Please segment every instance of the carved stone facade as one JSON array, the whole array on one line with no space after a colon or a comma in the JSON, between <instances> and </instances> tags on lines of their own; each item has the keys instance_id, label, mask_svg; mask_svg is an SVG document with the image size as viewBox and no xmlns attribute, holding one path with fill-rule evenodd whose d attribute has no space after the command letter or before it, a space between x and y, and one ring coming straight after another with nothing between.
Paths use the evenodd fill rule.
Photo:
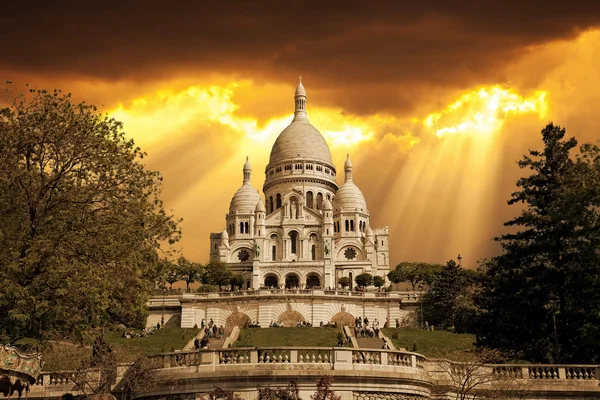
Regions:
<instances>
[{"instance_id":1,"label":"carved stone facade","mask_svg":"<svg viewBox=\"0 0 600 400\"><path fill-rule=\"evenodd\" d=\"M353 399L356 400L421 400L426 399L426 397L414 395L409 395L400 393L380 392L368 392L354 391L353 394Z\"/></svg>"},{"instance_id":2,"label":"carved stone facade","mask_svg":"<svg viewBox=\"0 0 600 400\"><path fill-rule=\"evenodd\" d=\"M308 120L306 112L306 91L300 81L295 94L295 116L290 125L281 132L273 145L263 187L264 199L251 184L252 167L247 159L243 169L243 183L231 200L224 231L210 234L210 260L219 260L227 264L234 272L244 274L246 289L264 287L285 288L336 288L340 277L348 277L352 285L356 276L365 272L386 278L389 268L389 228L372 229L370 222L370 215L363 194L353 181L353 166L348 156L344 166L344 183L339 187L336 180L337 174L328 145L322 135Z\"/></svg>"}]
</instances>

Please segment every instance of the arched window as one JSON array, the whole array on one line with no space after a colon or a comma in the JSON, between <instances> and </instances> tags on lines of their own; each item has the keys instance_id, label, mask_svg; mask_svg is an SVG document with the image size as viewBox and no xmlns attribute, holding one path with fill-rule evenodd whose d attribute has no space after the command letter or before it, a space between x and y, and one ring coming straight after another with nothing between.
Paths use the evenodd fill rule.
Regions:
<instances>
[{"instance_id":1,"label":"arched window","mask_svg":"<svg viewBox=\"0 0 600 400\"><path fill-rule=\"evenodd\" d=\"M314 205L313 204L313 193L312 191L308 191L306 197L306 203L308 208L312 209Z\"/></svg>"},{"instance_id":2,"label":"arched window","mask_svg":"<svg viewBox=\"0 0 600 400\"><path fill-rule=\"evenodd\" d=\"M272 248L272 261L276 261L276 245L273 245Z\"/></svg>"},{"instance_id":3,"label":"arched window","mask_svg":"<svg viewBox=\"0 0 600 400\"><path fill-rule=\"evenodd\" d=\"M291 250L292 255L293 254L297 254L297 246L298 234L296 231L292 231L291 233L290 231Z\"/></svg>"},{"instance_id":4,"label":"arched window","mask_svg":"<svg viewBox=\"0 0 600 400\"><path fill-rule=\"evenodd\" d=\"M323 197L322 193L318 193L317 195L317 199L316 208L317 210L321 210L322 209Z\"/></svg>"},{"instance_id":5,"label":"arched window","mask_svg":"<svg viewBox=\"0 0 600 400\"><path fill-rule=\"evenodd\" d=\"M345 230L348 231L349 231L349 221L347 220L345 220Z\"/></svg>"},{"instance_id":6,"label":"arched window","mask_svg":"<svg viewBox=\"0 0 600 400\"><path fill-rule=\"evenodd\" d=\"M337 232L339 233L341 231L340 227L340 223L341 222L337 221Z\"/></svg>"},{"instance_id":7,"label":"arched window","mask_svg":"<svg viewBox=\"0 0 600 400\"><path fill-rule=\"evenodd\" d=\"M282 205L281 194L278 193L276 196L276 207L277 209L281 208Z\"/></svg>"},{"instance_id":8,"label":"arched window","mask_svg":"<svg viewBox=\"0 0 600 400\"><path fill-rule=\"evenodd\" d=\"M334 223L334 233L338 232L337 231L337 225L338 224Z\"/></svg>"},{"instance_id":9,"label":"arched window","mask_svg":"<svg viewBox=\"0 0 600 400\"><path fill-rule=\"evenodd\" d=\"M353 287L353 283L354 285L353 278L353 273L351 272L349 272L350 288L351 290Z\"/></svg>"},{"instance_id":10,"label":"arched window","mask_svg":"<svg viewBox=\"0 0 600 400\"><path fill-rule=\"evenodd\" d=\"M271 213L274 211L273 202L273 197L271 196L270 195L268 207L268 212Z\"/></svg>"},{"instance_id":11,"label":"arched window","mask_svg":"<svg viewBox=\"0 0 600 400\"><path fill-rule=\"evenodd\" d=\"M354 220L350 220L350 229L351 231L355 231L354 224Z\"/></svg>"},{"instance_id":12,"label":"arched window","mask_svg":"<svg viewBox=\"0 0 600 400\"><path fill-rule=\"evenodd\" d=\"M242 234L244 229L244 225L243 222L240 222L240 228L239 233Z\"/></svg>"},{"instance_id":13,"label":"arched window","mask_svg":"<svg viewBox=\"0 0 600 400\"><path fill-rule=\"evenodd\" d=\"M329 194L326 195L327 200L331 201L331 199Z\"/></svg>"},{"instance_id":14,"label":"arched window","mask_svg":"<svg viewBox=\"0 0 600 400\"><path fill-rule=\"evenodd\" d=\"M249 227L248 222L246 222L244 223L245 231L246 234L249 233Z\"/></svg>"},{"instance_id":15,"label":"arched window","mask_svg":"<svg viewBox=\"0 0 600 400\"><path fill-rule=\"evenodd\" d=\"M311 247L311 258L312 260L316 260L316 247L314 243Z\"/></svg>"}]
</instances>

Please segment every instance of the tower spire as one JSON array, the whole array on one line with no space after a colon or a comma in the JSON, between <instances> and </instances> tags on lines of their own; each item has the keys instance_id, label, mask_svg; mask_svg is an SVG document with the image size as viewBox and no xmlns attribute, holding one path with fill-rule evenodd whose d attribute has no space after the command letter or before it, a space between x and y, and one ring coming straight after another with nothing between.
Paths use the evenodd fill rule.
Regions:
<instances>
[{"instance_id":1,"label":"tower spire","mask_svg":"<svg viewBox=\"0 0 600 400\"><path fill-rule=\"evenodd\" d=\"M352 181L353 178L352 177L353 166L350 160L349 154L347 154L347 159L344 165L345 175L345 181Z\"/></svg>"},{"instance_id":2,"label":"tower spire","mask_svg":"<svg viewBox=\"0 0 600 400\"><path fill-rule=\"evenodd\" d=\"M302 76L299 76L298 79L299 80L298 85L296 89L294 98L295 100L295 107L294 120L301 119L307 119L306 108L306 100L307 98L305 89L302 83Z\"/></svg>"},{"instance_id":3,"label":"tower spire","mask_svg":"<svg viewBox=\"0 0 600 400\"><path fill-rule=\"evenodd\" d=\"M249 183L251 182L251 178L252 168L249 162L248 155L246 158L246 161L243 168L243 183Z\"/></svg>"}]
</instances>

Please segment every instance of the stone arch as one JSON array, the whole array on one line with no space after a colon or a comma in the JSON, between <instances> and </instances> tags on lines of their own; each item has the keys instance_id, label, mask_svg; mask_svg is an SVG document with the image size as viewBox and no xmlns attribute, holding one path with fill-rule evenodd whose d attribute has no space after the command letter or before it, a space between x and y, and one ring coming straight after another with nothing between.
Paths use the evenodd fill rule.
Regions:
<instances>
[{"instance_id":1,"label":"stone arch","mask_svg":"<svg viewBox=\"0 0 600 400\"><path fill-rule=\"evenodd\" d=\"M304 316L300 312L290 309L289 309L280 314L278 321L280 323L285 327L295 327L299 323L305 321Z\"/></svg>"},{"instance_id":2,"label":"stone arch","mask_svg":"<svg viewBox=\"0 0 600 400\"><path fill-rule=\"evenodd\" d=\"M346 326L354 326L355 322L355 317L353 316L349 313L345 311L340 311L332 316L330 321L331 323L335 323L337 327Z\"/></svg>"},{"instance_id":3,"label":"stone arch","mask_svg":"<svg viewBox=\"0 0 600 400\"><path fill-rule=\"evenodd\" d=\"M255 254L253 250L243 244L232 249L230 257L229 262L238 263L248 263L253 261Z\"/></svg>"},{"instance_id":4,"label":"stone arch","mask_svg":"<svg viewBox=\"0 0 600 400\"><path fill-rule=\"evenodd\" d=\"M288 235L290 242L290 253L293 254L297 254L299 253L300 241L300 236L299 232L295 230L291 230L288 234Z\"/></svg>"},{"instance_id":5,"label":"stone arch","mask_svg":"<svg viewBox=\"0 0 600 400\"><path fill-rule=\"evenodd\" d=\"M321 277L316 273L308 273L306 277L306 288L320 287L322 286L321 281Z\"/></svg>"},{"instance_id":6,"label":"stone arch","mask_svg":"<svg viewBox=\"0 0 600 400\"><path fill-rule=\"evenodd\" d=\"M271 287L277 288L279 284L279 278L276 274L272 273L267 273L269 274L265 274L264 278L264 282L263 282L265 287Z\"/></svg>"},{"instance_id":7,"label":"stone arch","mask_svg":"<svg viewBox=\"0 0 600 400\"><path fill-rule=\"evenodd\" d=\"M285 288L289 288L298 287L300 286L300 275L294 272L289 272L285 277Z\"/></svg>"},{"instance_id":8,"label":"stone arch","mask_svg":"<svg viewBox=\"0 0 600 400\"><path fill-rule=\"evenodd\" d=\"M306 195L306 204L308 208L313 209L314 205L314 198L313 193L312 191L308 191Z\"/></svg>"},{"instance_id":9,"label":"stone arch","mask_svg":"<svg viewBox=\"0 0 600 400\"><path fill-rule=\"evenodd\" d=\"M225 322L225 327L231 328L235 326L244 327L246 323L250 324L252 322L249 316L246 314L242 312L237 311L232 313L227 317L227 318Z\"/></svg>"},{"instance_id":10,"label":"stone arch","mask_svg":"<svg viewBox=\"0 0 600 400\"><path fill-rule=\"evenodd\" d=\"M353 272L349 272L348 277L350 281L350 285L349 286L351 291L354 286L354 279Z\"/></svg>"},{"instance_id":11,"label":"stone arch","mask_svg":"<svg viewBox=\"0 0 600 400\"><path fill-rule=\"evenodd\" d=\"M346 245L340 248L337 254L337 260L359 261L366 260L362 249L358 246L352 244L350 245ZM354 258L347 258L352 257ZM348 251L348 253L345 252Z\"/></svg>"},{"instance_id":12,"label":"stone arch","mask_svg":"<svg viewBox=\"0 0 600 400\"><path fill-rule=\"evenodd\" d=\"M299 200L297 196L291 196L289 200L290 210L289 215L290 219L298 219L299 217Z\"/></svg>"}]
</instances>

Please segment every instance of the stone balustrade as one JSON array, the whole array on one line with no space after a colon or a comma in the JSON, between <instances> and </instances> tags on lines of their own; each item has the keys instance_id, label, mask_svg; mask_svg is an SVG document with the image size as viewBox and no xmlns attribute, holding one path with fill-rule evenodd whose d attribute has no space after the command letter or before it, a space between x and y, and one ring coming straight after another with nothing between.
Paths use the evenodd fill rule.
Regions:
<instances>
[{"instance_id":1,"label":"stone balustrade","mask_svg":"<svg viewBox=\"0 0 600 400\"><path fill-rule=\"evenodd\" d=\"M502 377L506 377L519 379L542 380L597 380L600 373L600 367L593 365L545 365L541 364L537 365L504 364L502 365L494 365L490 366L493 374Z\"/></svg>"},{"instance_id":2,"label":"stone balustrade","mask_svg":"<svg viewBox=\"0 0 600 400\"><path fill-rule=\"evenodd\" d=\"M331 375L340 386L336 389L347 399L355 398L357 393L404 393L411 398L430 398L432 388L437 385L447 386L450 381L440 365L449 361L428 359L422 355L411 352L391 350L361 349L336 347L330 348L308 347L267 347L263 348L236 348L165 353L154 356L159 362L157 372L168 378L168 387L155 386L139 394L137 398L148 398L179 393L177 382L181 381L182 388L187 394L192 388L197 393L204 393L217 385L243 392L272 383L274 375L282 385L291 380L300 380L301 386L310 387L319 376ZM600 366L594 365L500 364L480 367L500 382L518 382L520 390L525 390L524 399L539 398L540 393L549 393L574 399L583 399L600 397ZM60 397L61 393L76 393L76 388L68 381L69 372L42 372L28 394L29 398L45 398ZM127 366L121 366L118 373L119 378L125 374ZM460 369L460 362L452 366Z\"/></svg>"},{"instance_id":3,"label":"stone balustrade","mask_svg":"<svg viewBox=\"0 0 600 400\"><path fill-rule=\"evenodd\" d=\"M355 365L367 364L374 365L406 367L422 369L425 357L416 353L386 350L338 348L286 347L276 348L237 348L167 353L155 356L162 360L161 364L165 368L210 365L216 366L226 364L273 364L275 369L277 364L317 364L322 365L324 369L336 369L336 363L347 367L348 364Z\"/></svg>"},{"instance_id":4,"label":"stone balustrade","mask_svg":"<svg viewBox=\"0 0 600 400\"><path fill-rule=\"evenodd\" d=\"M337 289L261 289L254 290L196 293L182 293L181 298L186 299L203 299L252 297L269 296L324 296L349 297L399 299L397 300L410 301L418 302L420 298L420 292L373 292L353 291ZM162 305L162 298L155 297L150 300L151 304L155 306ZM167 299L170 303L174 301L173 297Z\"/></svg>"}]
</instances>

